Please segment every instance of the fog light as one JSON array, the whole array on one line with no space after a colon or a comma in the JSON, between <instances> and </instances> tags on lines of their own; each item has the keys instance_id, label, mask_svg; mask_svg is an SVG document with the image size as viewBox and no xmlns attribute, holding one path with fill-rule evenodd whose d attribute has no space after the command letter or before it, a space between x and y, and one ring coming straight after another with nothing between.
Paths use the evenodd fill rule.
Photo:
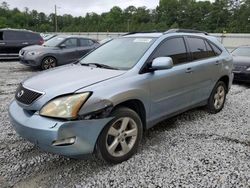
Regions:
<instances>
[{"instance_id":1,"label":"fog light","mask_svg":"<svg viewBox=\"0 0 250 188\"><path fill-rule=\"evenodd\" d=\"M58 140L53 141L52 144L54 146L64 146L71 145L75 143L76 137L73 137L69 138Z\"/></svg>"}]
</instances>

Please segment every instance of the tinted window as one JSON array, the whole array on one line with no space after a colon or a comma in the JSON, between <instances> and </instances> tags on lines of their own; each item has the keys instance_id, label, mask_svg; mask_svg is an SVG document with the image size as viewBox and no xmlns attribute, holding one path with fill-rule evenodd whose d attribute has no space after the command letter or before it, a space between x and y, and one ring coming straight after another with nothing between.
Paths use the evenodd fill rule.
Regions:
<instances>
[{"instance_id":1,"label":"tinted window","mask_svg":"<svg viewBox=\"0 0 250 188\"><path fill-rule=\"evenodd\" d=\"M89 46L89 40L87 39L80 39L80 46Z\"/></svg>"},{"instance_id":2,"label":"tinted window","mask_svg":"<svg viewBox=\"0 0 250 188\"><path fill-rule=\"evenodd\" d=\"M187 38L189 44L190 50L192 54L193 58L193 60L196 60L203 59L215 56L215 55L211 47L204 39L192 37L188 37L190 38Z\"/></svg>"},{"instance_id":3,"label":"tinted window","mask_svg":"<svg viewBox=\"0 0 250 188\"><path fill-rule=\"evenodd\" d=\"M72 39L68 39L62 44L65 44L67 48L77 47L77 39L75 38L70 38Z\"/></svg>"},{"instance_id":4,"label":"tinted window","mask_svg":"<svg viewBox=\"0 0 250 188\"><path fill-rule=\"evenodd\" d=\"M151 61L154 59L158 57L170 57L173 59L173 63L176 64L180 64L188 61L187 59L188 57L186 47L183 38L172 38L174 39L169 39L162 43L158 49L155 52L152 58L151 57Z\"/></svg>"},{"instance_id":5,"label":"tinted window","mask_svg":"<svg viewBox=\"0 0 250 188\"><path fill-rule=\"evenodd\" d=\"M212 57L216 56L212 48L209 43L205 40L204 41L206 46L207 56L208 57Z\"/></svg>"},{"instance_id":6,"label":"tinted window","mask_svg":"<svg viewBox=\"0 0 250 188\"><path fill-rule=\"evenodd\" d=\"M3 32L0 32L0 40L3 40Z\"/></svg>"},{"instance_id":7,"label":"tinted window","mask_svg":"<svg viewBox=\"0 0 250 188\"><path fill-rule=\"evenodd\" d=\"M222 53L221 49L220 49L215 45L213 43L209 43L213 49L213 50L215 54L216 55L220 55Z\"/></svg>"},{"instance_id":8,"label":"tinted window","mask_svg":"<svg viewBox=\"0 0 250 188\"><path fill-rule=\"evenodd\" d=\"M80 46L92 46L94 43L95 42L89 39L80 39Z\"/></svg>"},{"instance_id":9,"label":"tinted window","mask_svg":"<svg viewBox=\"0 0 250 188\"><path fill-rule=\"evenodd\" d=\"M22 40L26 39L26 37L24 33L20 31L5 31L4 34L5 39L8 40Z\"/></svg>"}]
</instances>

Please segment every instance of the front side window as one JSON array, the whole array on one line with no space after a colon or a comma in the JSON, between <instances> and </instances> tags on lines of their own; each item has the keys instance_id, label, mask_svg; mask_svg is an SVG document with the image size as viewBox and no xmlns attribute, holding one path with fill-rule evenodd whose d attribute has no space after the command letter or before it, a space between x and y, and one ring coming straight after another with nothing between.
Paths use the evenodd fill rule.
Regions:
<instances>
[{"instance_id":1,"label":"front side window","mask_svg":"<svg viewBox=\"0 0 250 188\"><path fill-rule=\"evenodd\" d=\"M188 61L188 57L186 47L184 41L185 40L181 37L176 38L168 39L161 44L160 47L159 46L150 60L151 63L152 61L152 60L158 57L171 57L173 61L174 65L180 64L184 63Z\"/></svg>"},{"instance_id":2,"label":"front side window","mask_svg":"<svg viewBox=\"0 0 250 188\"><path fill-rule=\"evenodd\" d=\"M121 38L115 39L109 42L104 44L83 58L80 62L81 64L85 64L92 63L103 64L112 67L126 70L132 68L141 58L147 50L153 43L156 40L153 38L148 38L123 37L125 38Z\"/></svg>"}]
</instances>

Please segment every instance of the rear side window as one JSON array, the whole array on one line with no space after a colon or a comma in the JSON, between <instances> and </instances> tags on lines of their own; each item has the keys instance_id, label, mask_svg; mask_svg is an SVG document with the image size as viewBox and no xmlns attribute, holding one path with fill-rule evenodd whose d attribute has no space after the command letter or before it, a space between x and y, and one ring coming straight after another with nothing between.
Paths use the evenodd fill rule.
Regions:
<instances>
[{"instance_id":1,"label":"rear side window","mask_svg":"<svg viewBox=\"0 0 250 188\"><path fill-rule=\"evenodd\" d=\"M80 39L80 46L89 46L89 40L87 39Z\"/></svg>"},{"instance_id":2,"label":"rear side window","mask_svg":"<svg viewBox=\"0 0 250 188\"><path fill-rule=\"evenodd\" d=\"M91 46L95 43L91 40L89 39L80 39L80 46Z\"/></svg>"},{"instance_id":3,"label":"rear side window","mask_svg":"<svg viewBox=\"0 0 250 188\"><path fill-rule=\"evenodd\" d=\"M188 56L184 40L182 37L180 37L176 38L168 39L161 44L159 48L158 47L151 59L151 61L156 58L159 57L171 57L173 60L174 65L175 65L187 62L188 60Z\"/></svg>"},{"instance_id":4,"label":"rear side window","mask_svg":"<svg viewBox=\"0 0 250 188\"><path fill-rule=\"evenodd\" d=\"M27 39L26 34L25 32L19 31L7 31L3 34L5 34L5 39L8 40L25 40Z\"/></svg>"},{"instance_id":5,"label":"rear side window","mask_svg":"<svg viewBox=\"0 0 250 188\"><path fill-rule=\"evenodd\" d=\"M5 39L8 40L22 40L20 41L25 40L40 40L41 38L39 34L31 32L21 31L5 31L4 34Z\"/></svg>"},{"instance_id":6,"label":"rear side window","mask_svg":"<svg viewBox=\"0 0 250 188\"><path fill-rule=\"evenodd\" d=\"M0 40L3 40L3 32L0 32Z\"/></svg>"},{"instance_id":7,"label":"rear side window","mask_svg":"<svg viewBox=\"0 0 250 188\"><path fill-rule=\"evenodd\" d=\"M213 50L206 40L202 39L203 38L188 37L187 39L193 59L194 60L204 59L215 56L215 54Z\"/></svg>"}]
</instances>

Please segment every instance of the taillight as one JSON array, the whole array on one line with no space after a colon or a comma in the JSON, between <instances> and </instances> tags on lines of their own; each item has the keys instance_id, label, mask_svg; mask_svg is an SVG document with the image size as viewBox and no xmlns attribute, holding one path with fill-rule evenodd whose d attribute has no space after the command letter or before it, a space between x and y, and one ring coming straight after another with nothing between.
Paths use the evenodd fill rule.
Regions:
<instances>
[{"instance_id":1,"label":"taillight","mask_svg":"<svg viewBox=\"0 0 250 188\"><path fill-rule=\"evenodd\" d=\"M42 45L44 42L44 40L39 40L39 45Z\"/></svg>"}]
</instances>

